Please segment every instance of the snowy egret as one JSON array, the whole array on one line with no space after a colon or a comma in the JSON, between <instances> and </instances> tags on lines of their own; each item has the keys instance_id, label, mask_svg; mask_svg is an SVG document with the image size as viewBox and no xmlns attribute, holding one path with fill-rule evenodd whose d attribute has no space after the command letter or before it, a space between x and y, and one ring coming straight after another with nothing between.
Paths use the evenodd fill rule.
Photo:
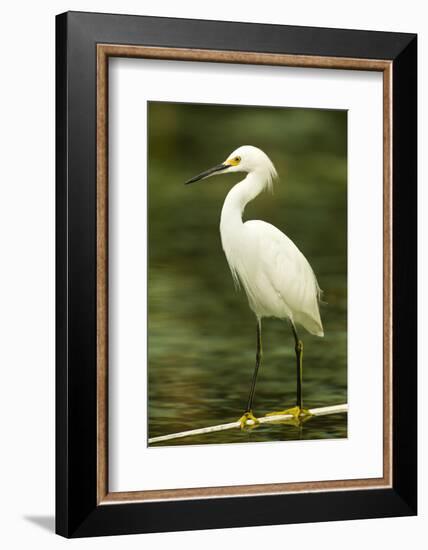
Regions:
<instances>
[{"instance_id":1,"label":"snowy egret","mask_svg":"<svg viewBox=\"0 0 428 550\"><path fill-rule=\"evenodd\" d=\"M263 317L273 317L289 320L295 341L297 384L296 407L270 414L292 414L298 420L311 414L303 407L302 390L303 368L303 344L297 333L296 324L300 324L311 334L322 337L324 333L319 311L320 290L314 273L308 261L294 243L283 233L271 224L258 220L243 221L242 216L246 205L266 189L270 191L277 176L276 169L267 155L257 147L246 145L238 148L223 162L188 180L186 185L220 173L243 172L247 174L245 178L234 186L227 195L221 212L220 229L222 246L236 286L242 286L246 292L249 304L257 319L257 341L256 362L246 409L240 420L241 428L258 422L252 411L257 376L262 357L261 322Z\"/></svg>"}]
</instances>

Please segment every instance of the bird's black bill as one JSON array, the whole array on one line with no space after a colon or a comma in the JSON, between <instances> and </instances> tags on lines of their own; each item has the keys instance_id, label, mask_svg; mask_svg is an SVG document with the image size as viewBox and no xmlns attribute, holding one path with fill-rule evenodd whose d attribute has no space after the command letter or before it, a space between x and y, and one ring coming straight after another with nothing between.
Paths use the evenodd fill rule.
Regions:
<instances>
[{"instance_id":1,"label":"bird's black bill","mask_svg":"<svg viewBox=\"0 0 428 550\"><path fill-rule=\"evenodd\" d=\"M185 184L189 184L203 179L215 173L220 172L230 167L230 165L222 163L218 165L211 168L192 178L186 181Z\"/></svg>"}]
</instances>

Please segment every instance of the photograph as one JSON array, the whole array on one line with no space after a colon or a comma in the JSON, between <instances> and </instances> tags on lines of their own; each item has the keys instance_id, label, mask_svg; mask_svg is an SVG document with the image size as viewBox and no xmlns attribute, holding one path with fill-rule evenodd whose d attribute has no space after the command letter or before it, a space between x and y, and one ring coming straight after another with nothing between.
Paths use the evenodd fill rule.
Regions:
<instances>
[{"instance_id":1,"label":"photograph","mask_svg":"<svg viewBox=\"0 0 428 550\"><path fill-rule=\"evenodd\" d=\"M196 14L123 14L67 11L56 16L55 161L55 533L68 538L195 531L270 526L340 524L345 520L396 518L417 515L417 238L417 32L401 32L390 21L366 30L364 21L348 19L346 26L322 9L323 21L313 26L304 10L301 20L249 21L194 18ZM348 535L339 532L341 546Z\"/></svg>"},{"instance_id":2,"label":"photograph","mask_svg":"<svg viewBox=\"0 0 428 550\"><path fill-rule=\"evenodd\" d=\"M148 394L147 399L148 445L197 445L347 438L347 255L347 141L348 123L347 110L149 101L147 105L148 135L147 167L148 333Z\"/></svg>"},{"instance_id":3,"label":"photograph","mask_svg":"<svg viewBox=\"0 0 428 550\"><path fill-rule=\"evenodd\" d=\"M428 74L428 22L422 2L275 2L146 0L142 2L6 2L2 8L3 70L0 222L2 226L0 281L2 450L1 455L0 547L9 550L227 550L252 549L367 550L378 544L388 550L424 549L428 528L428 476L422 472L427 441L424 367L428 359L426 270L428 196L424 166L428 157L419 138L428 127L428 109L420 109Z\"/></svg>"}]
</instances>

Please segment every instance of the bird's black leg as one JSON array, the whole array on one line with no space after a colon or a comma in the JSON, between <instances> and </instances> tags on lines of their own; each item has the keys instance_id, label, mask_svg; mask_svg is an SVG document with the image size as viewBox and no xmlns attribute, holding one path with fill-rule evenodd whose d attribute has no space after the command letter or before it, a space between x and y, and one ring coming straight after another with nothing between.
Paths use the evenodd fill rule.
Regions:
<instances>
[{"instance_id":1,"label":"bird's black leg","mask_svg":"<svg viewBox=\"0 0 428 550\"><path fill-rule=\"evenodd\" d=\"M257 377L259 368L261 363L262 353L261 328L261 320L258 319L257 324L257 343L256 358L256 362L249 395L246 411L249 412L252 410L252 405L254 396Z\"/></svg>"},{"instance_id":2,"label":"bird's black leg","mask_svg":"<svg viewBox=\"0 0 428 550\"><path fill-rule=\"evenodd\" d=\"M244 427L248 424L246 423L254 425L257 421L252 412L252 407L256 384L258 372L261 363L262 353L261 325L261 319L257 319L257 341L256 358L256 362L252 380L246 410L244 414L240 419L241 427Z\"/></svg>"},{"instance_id":3,"label":"bird's black leg","mask_svg":"<svg viewBox=\"0 0 428 550\"><path fill-rule=\"evenodd\" d=\"M267 413L267 416L273 415L278 416L292 415L294 421L299 424L312 415L309 410L303 408L302 386L303 378L303 342L299 339L296 328L293 321L290 318L290 322L292 329L295 342L296 364L296 376L297 380L296 401L296 406L288 409Z\"/></svg>"},{"instance_id":4,"label":"bird's black leg","mask_svg":"<svg viewBox=\"0 0 428 550\"><path fill-rule=\"evenodd\" d=\"M301 411L303 408L302 390L303 372L303 342L299 339L296 328L293 322L294 321L290 321L295 341L296 365L297 390L296 401L296 405Z\"/></svg>"}]
</instances>

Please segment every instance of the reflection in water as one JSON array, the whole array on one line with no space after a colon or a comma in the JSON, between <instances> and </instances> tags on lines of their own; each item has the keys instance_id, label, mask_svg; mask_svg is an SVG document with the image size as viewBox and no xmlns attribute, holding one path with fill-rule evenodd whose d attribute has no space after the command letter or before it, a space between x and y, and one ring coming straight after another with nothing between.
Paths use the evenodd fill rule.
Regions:
<instances>
[{"instance_id":1,"label":"reflection in water","mask_svg":"<svg viewBox=\"0 0 428 550\"><path fill-rule=\"evenodd\" d=\"M229 152L241 144L252 143L264 149L274 161L280 176L273 195L262 195L247 207L244 218L268 220L288 235L304 253L313 267L324 293L321 311L326 337L321 339L299 330L305 345L303 394L305 406L314 407L343 403L347 401L346 188L346 113L317 110L221 107L150 103L149 114L149 375L148 417L150 437L228 422L239 418L245 406L255 361L256 323L244 294L235 291L221 247L218 226L222 203L230 187L243 176L238 174L213 178L192 188L186 187L183 182L195 173L224 159ZM256 390L254 409L256 415L293 406L295 399L295 359L293 338L287 322L266 318L263 322L264 355ZM168 445L334 438L347 436L347 415L316 417L302 426L272 425L250 431L230 430L163 443ZM204 140L198 140L200 128L211 127L212 135Z\"/></svg>"}]
</instances>

